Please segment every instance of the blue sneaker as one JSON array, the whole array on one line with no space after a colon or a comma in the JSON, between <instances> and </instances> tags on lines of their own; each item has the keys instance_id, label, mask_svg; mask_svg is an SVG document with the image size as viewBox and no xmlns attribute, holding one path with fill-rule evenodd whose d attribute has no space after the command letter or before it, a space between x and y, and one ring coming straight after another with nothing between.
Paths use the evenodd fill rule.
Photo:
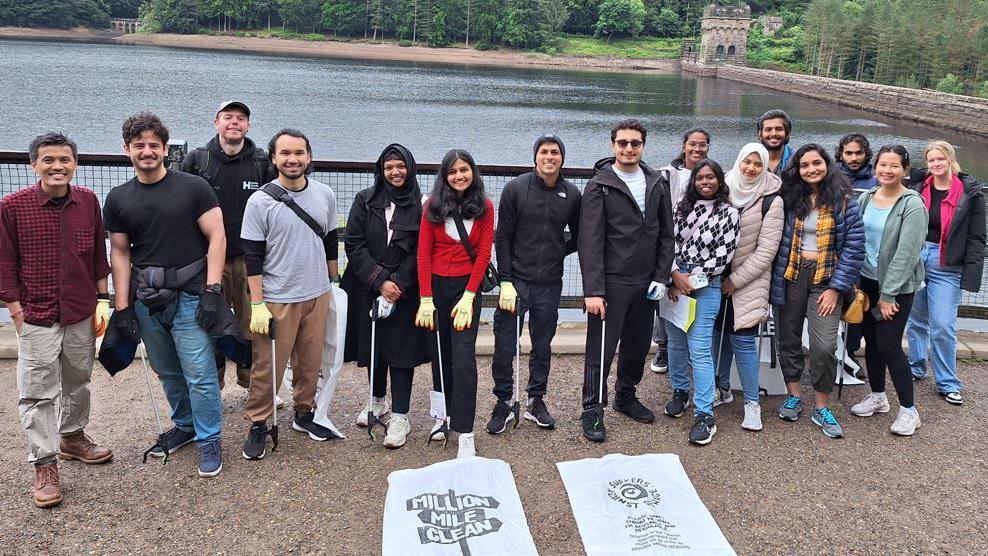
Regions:
<instances>
[{"instance_id":1,"label":"blue sneaker","mask_svg":"<svg viewBox=\"0 0 988 556\"><path fill-rule=\"evenodd\" d=\"M176 427L174 427L165 433L165 439L168 450L168 454L172 454L180 448L194 441L196 437L195 431L184 431ZM160 446L155 446L148 454L154 457L163 457L164 453Z\"/></svg>"},{"instance_id":2,"label":"blue sneaker","mask_svg":"<svg viewBox=\"0 0 988 556\"><path fill-rule=\"evenodd\" d=\"M200 460L198 472L200 477L213 477L220 473L222 469L222 453L220 441L216 441L204 443L200 445Z\"/></svg>"},{"instance_id":3,"label":"blue sneaker","mask_svg":"<svg viewBox=\"0 0 988 556\"><path fill-rule=\"evenodd\" d=\"M800 397L789 395L779 408L778 414L781 419L789 421L797 421L803 409L803 403Z\"/></svg>"},{"instance_id":4,"label":"blue sneaker","mask_svg":"<svg viewBox=\"0 0 988 556\"><path fill-rule=\"evenodd\" d=\"M825 435L831 438L839 438L843 437L843 432L842 428L831 411L826 407L814 409L811 419L813 423L821 427Z\"/></svg>"}]
</instances>

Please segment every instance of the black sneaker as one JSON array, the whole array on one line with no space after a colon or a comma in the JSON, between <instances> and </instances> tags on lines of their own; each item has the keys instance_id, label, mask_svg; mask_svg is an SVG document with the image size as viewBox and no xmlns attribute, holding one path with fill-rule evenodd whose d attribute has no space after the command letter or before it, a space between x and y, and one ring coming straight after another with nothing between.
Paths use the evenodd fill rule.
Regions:
<instances>
[{"instance_id":1,"label":"black sneaker","mask_svg":"<svg viewBox=\"0 0 988 556\"><path fill-rule=\"evenodd\" d=\"M667 403L664 410L666 415L675 418L681 417L686 409L690 407L691 403L689 392L688 390L674 390L674 394L672 400Z\"/></svg>"},{"instance_id":2,"label":"black sneaker","mask_svg":"<svg viewBox=\"0 0 988 556\"><path fill-rule=\"evenodd\" d=\"M167 446L168 454L172 454L182 447L194 441L197 434L193 431L186 432L176 427L174 427L165 433L165 439ZM155 457L163 457L164 453L160 446L155 446L148 455Z\"/></svg>"},{"instance_id":3,"label":"black sneaker","mask_svg":"<svg viewBox=\"0 0 988 556\"><path fill-rule=\"evenodd\" d=\"M705 445L710 443L717 430L714 417L705 413L696 414L694 425L689 435L689 441L698 445Z\"/></svg>"},{"instance_id":4,"label":"black sneaker","mask_svg":"<svg viewBox=\"0 0 988 556\"><path fill-rule=\"evenodd\" d=\"M600 443L606 441L606 431L603 420L603 406L597 406L583 411L581 418L583 433L586 438L591 441Z\"/></svg>"},{"instance_id":5,"label":"black sneaker","mask_svg":"<svg viewBox=\"0 0 988 556\"><path fill-rule=\"evenodd\" d=\"M636 421L644 423L650 423L654 422L655 417L653 412L646 407L635 397L630 397L626 398L616 397L612 407L617 411L627 416Z\"/></svg>"},{"instance_id":6,"label":"black sneaker","mask_svg":"<svg viewBox=\"0 0 988 556\"><path fill-rule=\"evenodd\" d=\"M524 419L534 422L540 427L548 429L553 429L555 425L555 420L549 413L545 404L541 397L535 397L529 405L524 415Z\"/></svg>"},{"instance_id":7,"label":"black sneaker","mask_svg":"<svg viewBox=\"0 0 988 556\"><path fill-rule=\"evenodd\" d=\"M486 430L491 434L499 434L505 431L509 423L513 422L515 418L510 406L504 400L498 400L492 412L492 416L486 426Z\"/></svg>"},{"instance_id":8,"label":"black sneaker","mask_svg":"<svg viewBox=\"0 0 988 556\"><path fill-rule=\"evenodd\" d=\"M299 432L308 433L310 439L319 442L325 441L335 437L334 433L329 429L314 422L314 411L309 411L303 414L295 410L295 417L292 423L292 429Z\"/></svg>"},{"instance_id":9,"label":"black sneaker","mask_svg":"<svg viewBox=\"0 0 988 556\"><path fill-rule=\"evenodd\" d=\"M666 349L657 349L650 363L650 368L653 372L662 374L668 372L668 357Z\"/></svg>"},{"instance_id":10,"label":"black sneaker","mask_svg":"<svg viewBox=\"0 0 988 556\"><path fill-rule=\"evenodd\" d=\"M242 455L245 459L252 460L262 459L265 455L266 444L266 440L269 433L269 429L264 422L252 424L249 430L248 435L243 448Z\"/></svg>"}]
</instances>

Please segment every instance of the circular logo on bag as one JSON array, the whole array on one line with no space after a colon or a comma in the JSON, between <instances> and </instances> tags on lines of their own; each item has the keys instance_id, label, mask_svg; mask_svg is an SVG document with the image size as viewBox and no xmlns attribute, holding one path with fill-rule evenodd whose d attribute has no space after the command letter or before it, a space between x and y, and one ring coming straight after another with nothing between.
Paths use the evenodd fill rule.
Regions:
<instances>
[{"instance_id":1,"label":"circular logo on bag","mask_svg":"<svg viewBox=\"0 0 988 556\"><path fill-rule=\"evenodd\" d=\"M658 491L648 482L639 478L628 478L626 479L616 479L608 483L608 497L613 500L629 508L636 508L641 504L648 506L657 506L661 501L661 496Z\"/></svg>"}]
</instances>

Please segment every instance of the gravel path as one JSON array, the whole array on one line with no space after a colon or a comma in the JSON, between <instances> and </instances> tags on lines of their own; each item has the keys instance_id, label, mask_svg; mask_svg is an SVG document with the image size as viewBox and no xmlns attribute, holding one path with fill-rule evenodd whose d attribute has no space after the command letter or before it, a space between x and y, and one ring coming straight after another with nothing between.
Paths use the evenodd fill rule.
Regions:
<instances>
[{"instance_id":1,"label":"gravel path","mask_svg":"<svg viewBox=\"0 0 988 556\"><path fill-rule=\"evenodd\" d=\"M847 409L865 393L866 387L848 387L835 412L848 431L844 440L826 439L806 416L797 423L783 423L770 413L781 400L773 397L763 404L765 429L758 434L739 429L742 411L739 398L718 414L718 433L712 444L701 449L687 444L689 421L660 416L654 425L642 425L608 411L609 441L595 446L583 440L576 417L583 357L566 356L555 359L549 407L560 423L554 432L538 430L530 422L497 438L478 431L478 453L510 462L535 542L542 554L583 554L582 545L555 462L620 452L627 454L677 453L703 500L738 553L954 554L985 553L988 546L988 466L985 455L988 385L984 365L963 365L959 372L967 384L964 408L951 407L935 395L931 379L918 383L917 402L924 420L922 429L911 439L893 437L887 430L896 412L867 419L852 418ZM224 471L209 481L196 476L197 451L191 446L176 453L165 467L157 461L141 464L140 454L155 438L140 367L135 366L111 380L100 368L94 374L91 435L115 449L114 462L94 467L71 462L60 465L65 501L57 510L36 510L30 495L32 471L25 462L26 441L17 421L14 361L0 362L0 433L5 440L0 447L0 554L63 553L285 553L371 554L379 552L387 473L397 469L423 466L455 456L455 444L445 451L426 443L429 376L423 367L415 377L411 442L395 452L373 444L352 422L366 395L364 374L348 364L336 395L335 421L350 438L319 445L292 431L283 417L281 449L254 463L239 457L246 426L241 411L246 391L232 384L224 392ZM668 378L646 371L639 395L654 410L667 400ZM482 431L492 403L489 358L482 358L477 430ZM164 409L161 387L156 387L156 397Z\"/></svg>"}]
</instances>

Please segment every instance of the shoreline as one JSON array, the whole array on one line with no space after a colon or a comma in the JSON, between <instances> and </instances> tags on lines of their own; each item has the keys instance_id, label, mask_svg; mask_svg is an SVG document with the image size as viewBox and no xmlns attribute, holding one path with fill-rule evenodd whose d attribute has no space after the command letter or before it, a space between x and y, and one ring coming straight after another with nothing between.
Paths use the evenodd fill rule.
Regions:
<instances>
[{"instance_id":1,"label":"shoreline","mask_svg":"<svg viewBox=\"0 0 988 556\"><path fill-rule=\"evenodd\" d=\"M323 59L337 59L512 68L553 69L577 71L668 74L680 72L679 59L658 59L646 60L611 58L557 56L508 50L479 51L471 48L435 48L423 46L401 47L394 43L375 43L359 41L310 41L261 37L239 37L224 35L128 34L83 28L61 29L9 27L0 27L0 39L35 41L53 41L159 47L291 57Z\"/></svg>"}]
</instances>

